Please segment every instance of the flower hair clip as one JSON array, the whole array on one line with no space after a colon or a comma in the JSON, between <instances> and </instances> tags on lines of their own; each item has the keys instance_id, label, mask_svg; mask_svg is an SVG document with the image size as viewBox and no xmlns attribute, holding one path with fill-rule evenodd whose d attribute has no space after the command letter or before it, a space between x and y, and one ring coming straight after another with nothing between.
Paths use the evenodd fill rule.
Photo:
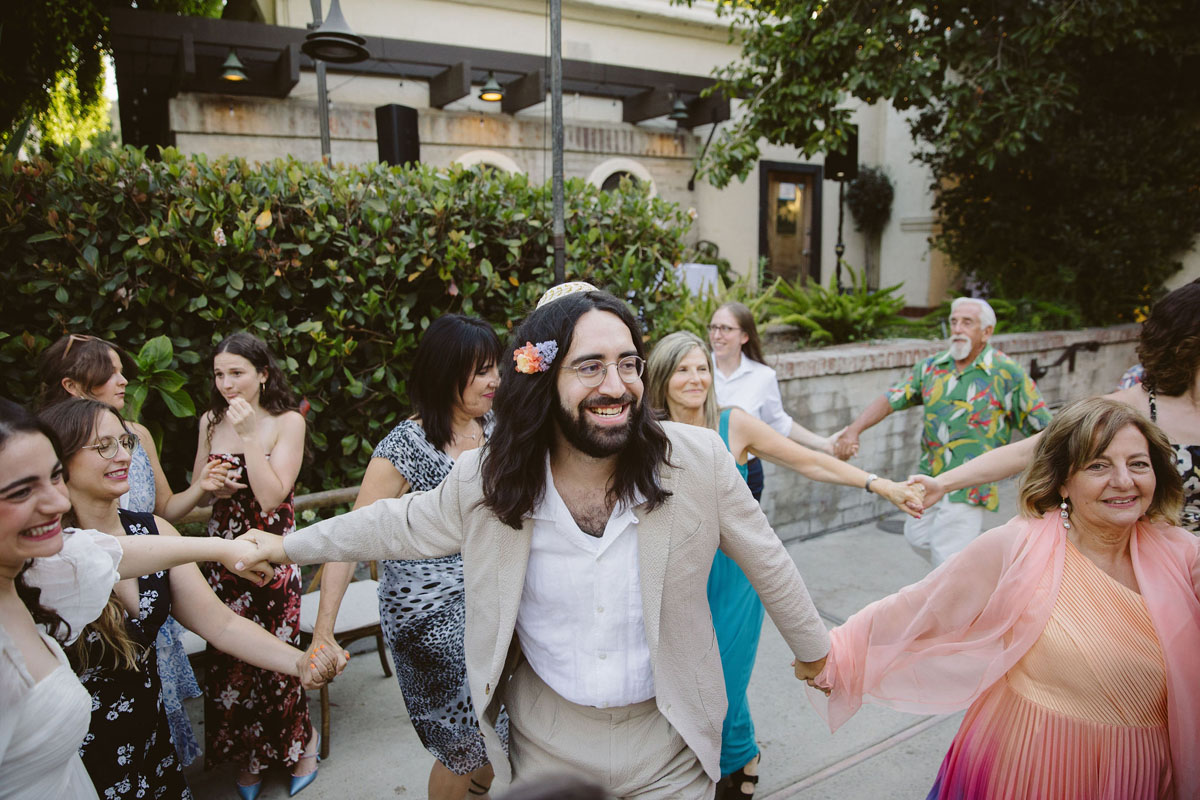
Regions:
<instances>
[{"instance_id":1,"label":"flower hair clip","mask_svg":"<svg viewBox=\"0 0 1200 800\"><path fill-rule=\"evenodd\" d=\"M548 371L558 352L557 344L553 339L535 344L527 341L526 345L514 351L513 357L516 364L515 368L517 372L524 374L531 374Z\"/></svg>"}]
</instances>

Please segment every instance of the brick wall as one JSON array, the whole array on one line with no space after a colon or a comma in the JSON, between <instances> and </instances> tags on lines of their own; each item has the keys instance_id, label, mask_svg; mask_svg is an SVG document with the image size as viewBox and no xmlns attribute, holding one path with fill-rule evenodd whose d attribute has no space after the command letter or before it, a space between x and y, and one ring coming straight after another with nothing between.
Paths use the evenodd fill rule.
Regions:
<instances>
[{"instance_id":1,"label":"brick wall","mask_svg":"<svg viewBox=\"0 0 1200 800\"><path fill-rule=\"evenodd\" d=\"M868 403L888 387L906 378L915 362L943 349L943 343L920 340L894 340L876 344L840 346L768 357L768 363L776 369L785 407L798 423L825 435L846 426ZM1098 352L1078 351L1072 372L1065 361L1037 382L1052 409L1068 401L1112 391L1123 372L1136 361L1137 325L1074 331L1009 334L994 336L992 343L1028 370L1034 358L1044 367L1057 359L1071 343L1099 342ZM786 541L840 529L877 518L894 510L889 503L860 489L817 483L771 464L764 464L766 489L762 505L782 539ZM891 414L860 437L860 452L852 462L863 469L900 481L917 468L922 408L918 407Z\"/></svg>"}]
</instances>

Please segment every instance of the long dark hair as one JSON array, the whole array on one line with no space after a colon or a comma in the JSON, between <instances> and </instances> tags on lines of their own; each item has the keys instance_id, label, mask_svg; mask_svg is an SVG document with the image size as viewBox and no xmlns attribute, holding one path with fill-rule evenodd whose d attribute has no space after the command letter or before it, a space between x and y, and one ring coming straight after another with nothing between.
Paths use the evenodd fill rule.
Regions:
<instances>
[{"instance_id":1,"label":"long dark hair","mask_svg":"<svg viewBox=\"0 0 1200 800\"><path fill-rule=\"evenodd\" d=\"M20 405L5 398L0 398L0 451L17 435L35 434L45 436L50 442L65 472L65 464L60 444L52 429ZM52 609L40 603L41 588L30 586L24 581L24 574L33 563L32 559L26 562L14 580L15 588L20 599L29 611L35 623L44 627L50 635L65 642L70 636L70 625Z\"/></svg>"},{"instance_id":2,"label":"long dark hair","mask_svg":"<svg viewBox=\"0 0 1200 800\"><path fill-rule=\"evenodd\" d=\"M39 355L37 368L41 386L37 405L41 408L73 397L61 384L64 378L74 381L86 395L90 395L94 389L108 381L114 371L110 353L116 352L122 364L122 371L126 378L132 380L136 375L136 364L127 352L113 344L92 335L82 334L69 334L61 337Z\"/></svg>"},{"instance_id":3,"label":"long dark hair","mask_svg":"<svg viewBox=\"0 0 1200 800\"><path fill-rule=\"evenodd\" d=\"M420 420L427 440L437 449L444 449L452 440L452 410L476 371L500 362L501 343L491 326L481 319L458 314L447 314L436 319L423 334L417 350L408 384L410 400L415 414Z\"/></svg>"},{"instance_id":4,"label":"long dark hair","mask_svg":"<svg viewBox=\"0 0 1200 800\"><path fill-rule=\"evenodd\" d=\"M520 529L524 515L532 511L545 489L545 459L554 437L554 404L559 403L556 384L560 369L569 351L576 322L586 312L595 309L615 314L628 328L638 356L645 357L641 331L628 306L607 292L595 291L567 295L537 308L514 333L511 347L555 341L558 354L548 371L531 374L516 373L513 359L501 358L501 381L495 397L495 428L484 453L482 465L483 504L509 526ZM610 498L631 503L640 491L650 511L663 503L670 494L659 483L659 468L670 461L670 441L642 400L631 417L632 428L628 442L619 454L612 484L608 489Z\"/></svg>"},{"instance_id":5,"label":"long dark hair","mask_svg":"<svg viewBox=\"0 0 1200 800\"><path fill-rule=\"evenodd\" d=\"M266 372L266 381L260 392L259 405L274 417L288 411L299 411L299 402L265 342L250 333L238 332L223 339L214 350L209 362L211 368L212 360L221 353L230 353L247 359L258 372ZM211 390L210 407L211 419L208 427L207 436L210 446L214 430L223 420L228 408L228 402L213 381Z\"/></svg>"}]
</instances>

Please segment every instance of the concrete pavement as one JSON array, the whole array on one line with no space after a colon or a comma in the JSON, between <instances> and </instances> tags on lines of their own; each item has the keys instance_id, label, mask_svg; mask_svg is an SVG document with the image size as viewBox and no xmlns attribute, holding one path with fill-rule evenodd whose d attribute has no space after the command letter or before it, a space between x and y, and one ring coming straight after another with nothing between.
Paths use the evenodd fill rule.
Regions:
<instances>
[{"instance_id":1,"label":"concrete pavement","mask_svg":"<svg viewBox=\"0 0 1200 800\"><path fill-rule=\"evenodd\" d=\"M921 717L867 705L834 736L829 733L792 674L790 652L768 616L749 693L763 760L758 796L763 800L924 798L962 717L961 713L939 717ZM349 798L424 798L431 761L407 720L402 697L394 678L384 678L374 651L366 645L331 688L331 752L317 780L302 795L305 800L345 800ZM787 529L778 530L805 579L819 611L831 627L863 606L925 576L929 566L910 549L898 533L902 517L898 514L831 534L791 540ZM197 798L234 798L234 771L226 765L205 773L198 761L188 768L188 779ZM267 775L262 800L287 797L286 775L280 772ZM998 524L1014 513L1015 486L1002 485L1003 509L989 524ZM202 701L187 701L198 735L202 735ZM315 692L311 696L314 718L320 711ZM505 788L496 783L493 795Z\"/></svg>"}]
</instances>

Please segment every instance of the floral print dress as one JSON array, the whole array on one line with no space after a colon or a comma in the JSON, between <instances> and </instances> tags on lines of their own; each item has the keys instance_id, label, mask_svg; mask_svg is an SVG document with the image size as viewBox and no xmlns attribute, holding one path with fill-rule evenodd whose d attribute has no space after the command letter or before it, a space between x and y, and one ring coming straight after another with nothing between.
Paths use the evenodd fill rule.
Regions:
<instances>
[{"instance_id":1,"label":"floral print dress","mask_svg":"<svg viewBox=\"0 0 1200 800\"><path fill-rule=\"evenodd\" d=\"M291 768L300 760L312 734L307 698L298 678L257 668L209 647L209 663L206 681L205 718L205 768L229 761L253 772L278 764ZM297 565L277 567L274 580L262 588L231 573L218 563L209 563L206 570L210 587L231 609L293 646L299 645L301 579ZM277 507L265 513L248 487L215 502L208 526L209 535L232 539L253 528L287 536L295 530L292 493ZM243 454L220 454L231 466L231 476L241 469L241 481L247 484Z\"/></svg>"},{"instance_id":2,"label":"floral print dress","mask_svg":"<svg viewBox=\"0 0 1200 800\"><path fill-rule=\"evenodd\" d=\"M126 630L140 649L141 656L137 671L111 667L111 657L102 659L95 655L88 659L92 666L79 673L79 680L91 694L92 712L89 730L80 747L80 754L100 798L153 798L157 800L192 797L183 774L172 740L169 722L162 701L154 638L170 612L171 598L169 575L165 570L138 578L139 610L137 617L126 616ZM120 519L127 535L158 535L153 514L120 510ZM89 627L81 636L83 648L99 648L99 635Z\"/></svg>"}]
</instances>

